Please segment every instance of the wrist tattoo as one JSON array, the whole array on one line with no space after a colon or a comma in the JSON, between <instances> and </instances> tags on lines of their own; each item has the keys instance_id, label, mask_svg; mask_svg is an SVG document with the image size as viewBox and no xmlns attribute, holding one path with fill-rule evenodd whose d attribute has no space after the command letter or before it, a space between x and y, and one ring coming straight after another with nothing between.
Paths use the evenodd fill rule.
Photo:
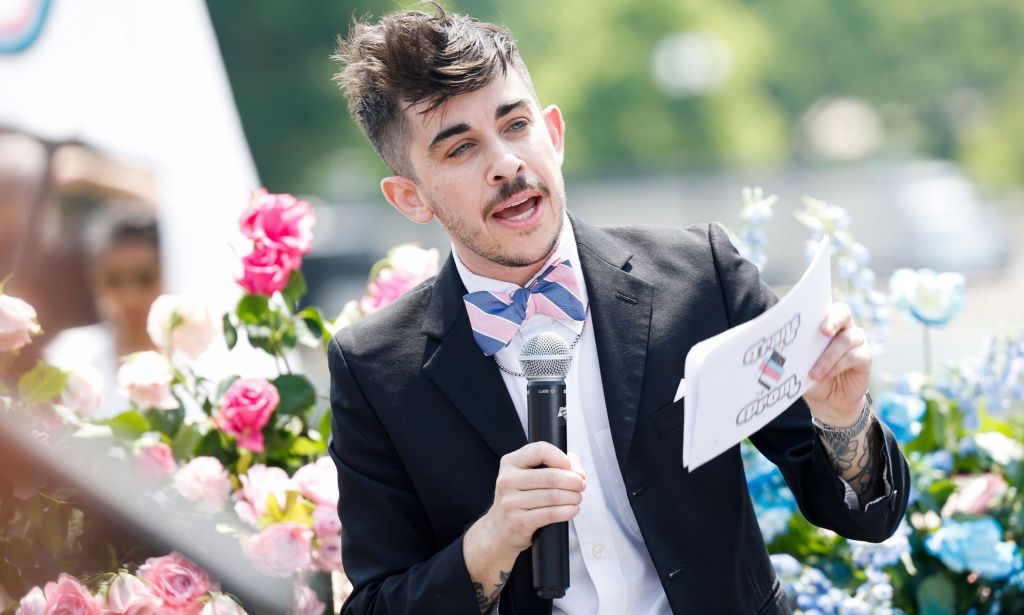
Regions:
<instances>
[{"instance_id":1,"label":"wrist tattoo","mask_svg":"<svg viewBox=\"0 0 1024 615\"><path fill-rule=\"evenodd\" d=\"M878 476L880 468L881 448L881 435L873 416L866 427L863 439L857 435L839 434L831 432L818 432L829 455L834 472L845 479L857 495L861 505L876 498L880 490Z\"/></svg>"},{"instance_id":2,"label":"wrist tattoo","mask_svg":"<svg viewBox=\"0 0 1024 615\"><path fill-rule=\"evenodd\" d=\"M478 582L473 582L477 602L481 613L485 613L497 600L503 588L507 582L510 576L510 571L499 571L499 581L495 586L493 591L488 596L483 584Z\"/></svg>"}]
</instances>

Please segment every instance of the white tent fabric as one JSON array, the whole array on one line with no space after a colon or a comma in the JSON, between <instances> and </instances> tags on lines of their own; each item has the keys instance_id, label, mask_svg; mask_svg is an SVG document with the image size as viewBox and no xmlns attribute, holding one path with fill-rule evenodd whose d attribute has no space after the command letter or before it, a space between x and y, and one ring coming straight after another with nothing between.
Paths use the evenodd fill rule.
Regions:
<instances>
[{"instance_id":1,"label":"white tent fabric","mask_svg":"<svg viewBox=\"0 0 1024 615\"><path fill-rule=\"evenodd\" d=\"M54 1L37 40L23 52L0 56L0 123L50 140L75 138L107 154L152 170L157 178L166 292L188 292L203 297L217 314L229 308L241 293L231 281L238 265L238 254L230 247L239 237L236 224L250 190L259 187L256 171L240 123L207 10L202 0L171 0L140 2L133 0Z\"/></svg>"}]
</instances>

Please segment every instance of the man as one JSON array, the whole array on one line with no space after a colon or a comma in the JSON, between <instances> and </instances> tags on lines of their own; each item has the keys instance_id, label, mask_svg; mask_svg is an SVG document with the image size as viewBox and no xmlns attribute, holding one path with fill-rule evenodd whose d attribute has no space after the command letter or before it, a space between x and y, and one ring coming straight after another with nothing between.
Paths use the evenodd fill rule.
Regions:
<instances>
[{"instance_id":1,"label":"man","mask_svg":"<svg viewBox=\"0 0 1024 615\"><path fill-rule=\"evenodd\" d=\"M477 613L497 607L500 613L779 613L789 611L765 549L748 494L738 446L690 474L680 464L684 400L672 402L691 345L758 315L775 301L753 265L739 257L719 227L598 229L568 214L561 169L566 125L557 106L540 107L526 69L507 30L437 9L435 15L401 11L374 25L356 23L336 56L344 65L337 78L347 94L352 114L393 174L380 182L387 201L415 223L441 222L454 247L440 274L383 311L341 331L328 347L335 435L329 450L338 467L345 568L354 585L345 613ZM794 406L751 439L782 470L806 518L853 539L881 541L895 531L907 504L908 469L890 432L871 415L866 393L872 354L844 305L836 304L821 328L832 340L811 375L818 381ZM525 387L516 359L525 340L545 330L561 334L574 348L567 380L569 456L546 443L526 444ZM541 601L532 588L531 537L540 526L569 520L571 585L563 599ZM565 292L545 294L552 281Z\"/></svg>"}]
</instances>

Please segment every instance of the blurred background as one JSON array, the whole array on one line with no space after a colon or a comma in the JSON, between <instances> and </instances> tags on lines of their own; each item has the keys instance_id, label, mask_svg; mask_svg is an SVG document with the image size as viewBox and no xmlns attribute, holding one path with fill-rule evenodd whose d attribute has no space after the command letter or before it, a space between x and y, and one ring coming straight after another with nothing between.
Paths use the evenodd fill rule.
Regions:
<instances>
[{"instance_id":1,"label":"blurred background","mask_svg":"<svg viewBox=\"0 0 1024 615\"><path fill-rule=\"evenodd\" d=\"M937 333L933 341L938 361L957 359L976 349L982 335L1019 321L1024 307L1024 254L1018 245L1024 225L1024 4L1010 0L889 3L709 0L689 2L614 0L504 3L482 0L445 3L448 8L508 26L518 41L542 102L560 105L568 124L565 172L571 209L594 223L684 224L712 220L735 224L744 186L759 186L780 199L768 228L767 264L762 274L781 294L803 271L805 230L790 215L806 194L849 209L853 234L870 249L881 285L897 266L963 272L968 276L967 308L954 327ZM367 271L395 243L414 240L447 253L448 243L440 227L411 225L384 202L377 185L385 169L348 115L342 96L330 79L336 68L329 56L353 15L375 16L416 3L381 1L283 3L270 0L147 3L113 0L79 3L42 0L0 1L0 114L2 182L0 216L0 276L15 273L7 291L35 304L49 339L68 327L88 326L104 320L96 284L89 282L88 218L130 207L149 210L159 224L163 292L198 291L225 308L239 295L233 284L235 222L252 187L297 194L315 204L318 220L314 252L303 261L312 302L331 315L364 292ZM886 370L921 369L918 328L897 320L879 366ZM308 371L323 383L324 363L315 353L306 360Z\"/></svg>"}]
</instances>

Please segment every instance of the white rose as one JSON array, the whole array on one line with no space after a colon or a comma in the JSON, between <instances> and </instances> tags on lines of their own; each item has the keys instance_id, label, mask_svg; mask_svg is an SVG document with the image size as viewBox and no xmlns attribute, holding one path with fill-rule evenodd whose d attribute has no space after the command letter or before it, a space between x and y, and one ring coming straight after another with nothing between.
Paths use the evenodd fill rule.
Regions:
<instances>
[{"instance_id":1,"label":"white rose","mask_svg":"<svg viewBox=\"0 0 1024 615\"><path fill-rule=\"evenodd\" d=\"M0 352L5 352L18 350L31 342L31 336L41 334L41 329L37 321L37 313L31 305L20 299L6 295L0 294Z\"/></svg>"},{"instance_id":2,"label":"white rose","mask_svg":"<svg viewBox=\"0 0 1024 615\"><path fill-rule=\"evenodd\" d=\"M182 295L161 295L152 304L147 321L147 331L152 341L163 353L171 356L176 361L188 361L197 359L209 346L219 331L208 307L196 299Z\"/></svg>"},{"instance_id":3,"label":"white rose","mask_svg":"<svg viewBox=\"0 0 1024 615\"><path fill-rule=\"evenodd\" d=\"M216 512L222 510L227 501L232 487L228 472L217 458L208 456L201 456L193 459L177 471L173 478L173 484L176 491L184 498L189 501L198 503L201 508L209 512Z\"/></svg>"},{"instance_id":4,"label":"white rose","mask_svg":"<svg viewBox=\"0 0 1024 615\"><path fill-rule=\"evenodd\" d=\"M146 351L132 355L128 359L119 369L117 376L120 391L141 408L173 409L178 407L178 403L171 393L171 383L173 379L173 372L165 357L155 351Z\"/></svg>"},{"instance_id":5,"label":"white rose","mask_svg":"<svg viewBox=\"0 0 1024 615\"><path fill-rule=\"evenodd\" d=\"M82 418L87 420L91 418L103 400L104 383L102 372L90 365L78 365L69 370L65 386L61 394L61 403Z\"/></svg>"}]
</instances>

